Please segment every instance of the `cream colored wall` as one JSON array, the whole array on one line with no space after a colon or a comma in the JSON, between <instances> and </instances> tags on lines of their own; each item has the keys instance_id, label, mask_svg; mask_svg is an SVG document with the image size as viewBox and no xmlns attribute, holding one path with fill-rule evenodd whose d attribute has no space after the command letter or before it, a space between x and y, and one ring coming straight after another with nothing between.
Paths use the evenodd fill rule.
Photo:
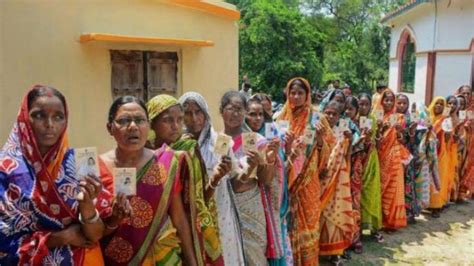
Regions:
<instances>
[{"instance_id":1,"label":"cream colored wall","mask_svg":"<svg viewBox=\"0 0 474 266\"><path fill-rule=\"evenodd\" d=\"M109 49L156 50L177 51L180 57L178 85L180 92L194 90L202 93L209 102L214 120L219 128L222 123L217 111L218 101L227 88L236 88L238 83L238 29L237 22L192 9L165 4L152 0L53 0L46 1L26 0L2 0L0 4L0 67L1 105L0 142L4 142L16 117L21 98L31 85L39 83L51 85L61 90L68 99L70 111L70 122L69 131L71 146L98 146L101 151L113 147L114 142L107 134L105 127L108 108L111 102L110 77L111 73ZM81 33L89 32L119 34L140 36L211 40L216 44L212 47L199 48L191 47L166 47L154 45L95 43L82 44L77 41Z\"/></svg>"}]
</instances>

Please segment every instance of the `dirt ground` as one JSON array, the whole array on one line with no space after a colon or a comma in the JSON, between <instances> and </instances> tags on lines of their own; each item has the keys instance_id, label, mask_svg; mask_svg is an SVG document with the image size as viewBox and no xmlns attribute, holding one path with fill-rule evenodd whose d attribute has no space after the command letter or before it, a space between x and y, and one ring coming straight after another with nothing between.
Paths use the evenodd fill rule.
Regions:
<instances>
[{"instance_id":1,"label":"dirt ground","mask_svg":"<svg viewBox=\"0 0 474 266\"><path fill-rule=\"evenodd\" d=\"M440 218L436 219L432 218L429 213L424 213L417 219L417 223L392 234L388 234L384 233L385 241L382 245L369 240L364 242L364 253L360 255L351 253L352 259L345 262L344 265L474 265L474 201L470 201L467 205L452 205L442 213ZM324 265L327 263L323 262L320 264Z\"/></svg>"}]
</instances>

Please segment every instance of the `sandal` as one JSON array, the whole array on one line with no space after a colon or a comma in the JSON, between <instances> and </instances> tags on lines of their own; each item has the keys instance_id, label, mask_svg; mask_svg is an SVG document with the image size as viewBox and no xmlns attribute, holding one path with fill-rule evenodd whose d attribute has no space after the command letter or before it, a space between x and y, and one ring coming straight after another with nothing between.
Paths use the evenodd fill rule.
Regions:
<instances>
[{"instance_id":1,"label":"sandal","mask_svg":"<svg viewBox=\"0 0 474 266\"><path fill-rule=\"evenodd\" d=\"M348 260L351 260L351 256L349 250L344 250L342 257L341 255L342 259Z\"/></svg>"},{"instance_id":2,"label":"sandal","mask_svg":"<svg viewBox=\"0 0 474 266\"><path fill-rule=\"evenodd\" d=\"M440 212L442 212L438 209L433 209L432 213L431 214L432 217L435 218L440 218Z\"/></svg>"},{"instance_id":3,"label":"sandal","mask_svg":"<svg viewBox=\"0 0 474 266\"><path fill-rule=\"evenodd\" d=\"M384 243L384 239L383 235L379 232L376 232L373 234L373 238L374 237L376 242L379 243Z\"/></svg>"},{"instance_id":4,"label":"sandal","mask_svg":"<svg viewBox=\"0 0 474 266\"><path fill-rule=\"evenodd\" d=\"M343 261L341 257L339 256L332 256L332 258L330 260L331 265L337 266L341 266L343 265Z\"/></svg>"},{"instance_id":5,"label":"sandal","mask_svg":"<svg viewBox=\"0 0 474 266\"><path fill-rule=\"evenodd\" d=\"M363 252L363 245L361 241L356 241L358 242L353 243L352 247L351 247L353 251L357 254L362 254Z\"/></svg>"}]
</instances>

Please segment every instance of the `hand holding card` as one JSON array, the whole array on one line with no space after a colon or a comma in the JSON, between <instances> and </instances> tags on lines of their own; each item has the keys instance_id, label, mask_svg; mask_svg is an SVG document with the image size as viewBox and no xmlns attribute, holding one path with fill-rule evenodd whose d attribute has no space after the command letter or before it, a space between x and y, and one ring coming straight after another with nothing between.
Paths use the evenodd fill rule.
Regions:
<instances>
[{"instance_id":1,"label":"hand holding card","mask_svg":"<svg viewBox=\"0 0 474 266\"><path fill-rule=\"evenodd\" d=\"M136 195L136 168L113 168L114 183L115 195L119 194L117 193L122 193L128 196L135 195Z\"/></svg>"},{"instance_id":2,"label":"hand holding card","mask_svg":"<svg viewBox=\"0 0 474 266\"><path fill-rule=\"evenodd\" d=\"M214 153L221 156L228 156L231 148L232 146L232 139L230 136L220 133L217 137L214 146Z\"/></svg>"},{"instance_id":3,"label":"hand holding card","mask_svg":"<svg viewBox=\"0 0 474 266\"><path fill-rule=\"evenodd\" d=\"M255 151L253 152L257 151L257 134L253 132L247 132L242 134L242 138L243 150L244 152Z\"/></svg>"},{"instance_id":4,"label":"hand holding card","mask_svg":"<svg viewBox=\"0 0 474 266\"><path fill-rule=\"evenodd\" d=\"M79 180L83 179L85 176L92 175L97 177L99 176L99 172L97 154L97 147L88 147L86 148L77 148L74 150L76 171L76 178Z\"/></svg>"}]
</instances>

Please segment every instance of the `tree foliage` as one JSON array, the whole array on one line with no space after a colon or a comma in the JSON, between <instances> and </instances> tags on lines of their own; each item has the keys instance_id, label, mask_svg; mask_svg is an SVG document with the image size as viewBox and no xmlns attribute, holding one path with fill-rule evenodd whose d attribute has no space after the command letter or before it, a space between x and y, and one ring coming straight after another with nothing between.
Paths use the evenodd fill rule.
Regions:
<instances>
[{"instance_id":1,"label":"tree foliage","mask_svg":"<svg viewBox=\"0 0 474 266\"><path fill-rule=\"evenodd\" d=\"M366 91L372 89L376 83L386 83L388 78L388 55L390 30L379 21L385 14L408 1L406 0L228 0L232 3L237 5L241 11L241 16L239 37L240 61L240 76L248 75L254 88L258 91L265 91L280 99L282 95L281 91L290 77L302 76L307 78L320 89L328 80L339 79L349 84L356 91Z\"/></svg>"}]
</instances>

